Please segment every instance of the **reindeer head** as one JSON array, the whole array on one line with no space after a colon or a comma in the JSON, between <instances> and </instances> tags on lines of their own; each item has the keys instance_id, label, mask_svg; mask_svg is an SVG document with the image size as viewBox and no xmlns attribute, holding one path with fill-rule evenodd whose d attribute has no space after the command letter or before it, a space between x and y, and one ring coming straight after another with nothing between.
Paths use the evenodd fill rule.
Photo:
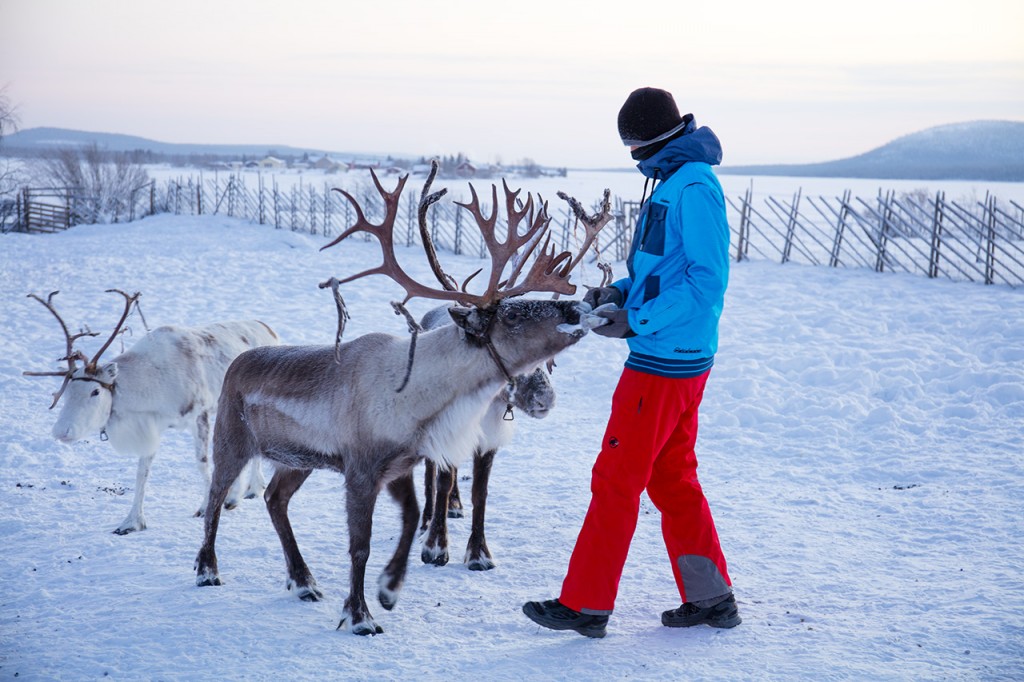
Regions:
<instances>
[{"instance_id":1,"label":"reindeer head","mask_svg":"<svg viewBox=\"0 0 1024 682\"><path fill-rule=\"evenodd\" d=\"M385 274L405 290L406 296L399 307L415 297L458 302L449 312L469 342L486 346L506 375L526 371L536 365L537 357L551 357L583 337L588 329L580 323L581 309L578 301L530 300L516 298L525 294L537 292L571 295L577 290L569 281L570 274L592 244L598 232L611 218L607 190L602 213L594 217L585 216L578 202L563 195L587 227L587 238L576 257L569 251L557 253L548 233L550 219L545 201L527 194L525 203L519 200L519 189L513 192L503 180L505 212L505 230L498 230L499 204L497 187L492 185L492 211L484 216L475 187L470 185L471 201L457 204L472 213L490 256L491 265L483 293L472 293L468 286L483 270L470 274L458 287L456 280L443 271L434 248L425 221L427 208L447 191L428 193L437 170L436 160L421 194L419 213L421 240L431 268L442 288L427 286L408 275L398 263L394 248L393 230L399 207L399 200L408 177L403 175L394 191L387 192L371 170L373 181L385 204L385 217L380 224L369 223L355 198L346 191L336 188L354 207L357 221L323 249L331 247L358 231L376 236L383 255L383 264L336 281L342 283L373 274Z\"/></svg>"},{"instance_id":2,"label":"reindeer head","mask_svg":"<svg viewBox=\"0 0 1024 682\"><path fill-rule=\"evenodd\" d=\"M547 416L551 409L555 406L556 394L548 372L544 367L540 367L529 374L516 377L515 388L511 395L505 398L513 406L519 409L532 418L541 419Z\"/></svg>"},{"instance_id":3,"label":"reindeer head","mask_svg":"<svg viewBox=\"0 0 1024 682\"><path fill-rule=\"evenodd\" d=\"M74 344L77 339L87 336L99 336L96 332L85 331L72 335L52 303L52 299L58 292L53 292L44 300L32 293L28 296L43 304L56 318L64 333L66 342L66 355L59 359L67 362L67 367L64 371L48 372L23 372L29 376L62 376L64 380L60 388L54 395L50 409L56 406L61 397L66 395L66 399L52 431L54 438L62 442L71 442L99 432L106 424L110 414L118 368L115 361L101 366L98 361L117 336L124 332L124 323L133 304L137 303L140 293L130 295L120 290L112 289L107 293L117 293L125 298L125 306L122 316L108 339L90 360L79 350L74 349ZM77 366L76 361L84 362L82 366Z\"/></svg>"}]
</instances>

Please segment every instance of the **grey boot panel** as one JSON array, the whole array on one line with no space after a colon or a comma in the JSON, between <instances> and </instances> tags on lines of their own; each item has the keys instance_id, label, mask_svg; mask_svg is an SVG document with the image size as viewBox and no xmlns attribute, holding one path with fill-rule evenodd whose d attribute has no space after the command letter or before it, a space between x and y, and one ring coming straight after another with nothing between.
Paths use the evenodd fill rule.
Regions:
<instances>
[{"instance_id":1,"label":"grey boot panel","mask_svg":"<svg viewBox=\"0 0 1024 682\"><path fill-rule=\"evenodd\" d=\"M682 578L687 601L693 603L711 600L711 606L731 594L731 589L714 563L709 558L698 555L683 555L678 558L677 562Z\"/></svg>"}]
</instances>

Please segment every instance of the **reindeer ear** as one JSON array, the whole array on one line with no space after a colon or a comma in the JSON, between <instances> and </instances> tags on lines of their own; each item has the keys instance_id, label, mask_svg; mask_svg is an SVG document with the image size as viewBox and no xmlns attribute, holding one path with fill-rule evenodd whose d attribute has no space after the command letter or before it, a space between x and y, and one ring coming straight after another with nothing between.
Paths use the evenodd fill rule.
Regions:
<instances>
[{"instance_id":1,"label":"reindeer ear","mask_svg":"<svg viewBox=\"0 0 1024 682\"><path fill-rule=\"evenodd\" d=\"M112 380L116 378L118 373L118 366L116 362L111 362L103 366L103 372Z\"/></svg>"},{"instance_id":2,"label":"reindeer ear","mask_svg":"<svg viewBox=\"0 0 1024 682\"><path fill-rule=\"evenodd\" d=\"M478 309L464 306L454 305L447 310L456 325L467 333L476 336L482 335L486 330L486 323Z\"/></svg>"}]
</instances>

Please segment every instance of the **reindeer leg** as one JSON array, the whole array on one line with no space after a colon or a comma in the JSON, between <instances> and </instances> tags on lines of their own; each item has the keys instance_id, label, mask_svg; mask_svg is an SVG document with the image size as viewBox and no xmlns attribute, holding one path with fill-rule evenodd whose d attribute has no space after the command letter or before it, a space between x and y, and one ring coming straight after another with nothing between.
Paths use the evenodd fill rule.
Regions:
<instances>
[{"instance_id":1,"label":"reindeer leg","mask_svg":"<svg viewBox=\"0 0 1024 682\"><path fill-rule=\"evenodd\" d=\"M118 527L114 529L114 536L125 536L136 530L145 530L145 516L142 512L142 502L145 498L145 484L150 478L150 470L153 466L153 458L157 456L157 450L160 445L160 433L153 424L145 426L141 431L133 433L133 444L139 447L143 454L138 457L138 465L135 470L135 497L132 501L130 510L125 518ZM125 437L123 433L117 432L111 437L111 443L118 451L118 446L125 447L123 441Z\"/></svg>"},{"instance_id":2,"label":"reindeer leg","mask_svg":"<svg viewBox=\"0 0 1024 682\"><path fill-rule=\"evenodd\" d=\"M374 621L366 603L364 593L366 564L369 556L373 513L379 490L379 480L371 480L370 476L361 476L352 471L346 471L346 507L349 536L349 550L351 561L350 592L345 602L338 629L345 628L358 635L372 635L382 633L383 629Z\"/></svg>"},{"instance_id":3,"label":"reindeer leg","mask_svg":"<svg viewBox=\"0 0 1024 682\"><path fill-rule=\"evenodd\" d=\"M489 479L496 450L492 449L484 453L478 451L474 458L474 469L472 491L472 527L464 561L468 566L469 570L490 570L496 566L487 545L484 533L484 525Z\"/></svg>"},{"instance_id":4,"label":"reindeer leg","mask_svg":"<svg viewBox=\"0 0 1024 682\"><path fill-rule=\"evenodd\" d=\"M463 506L460 495L458 484L458 471L456 467L452 467L452 488L448 498L448 509L447 514L448 518L463 518L464 514Z\"/></svg>"},{"instance_id":5,"label":"reindeer leg","mask_svg":"<svg viewBox=\"0 0 1024 682\"><path fill-rule=\"evenodd\" d=\"M428 527L433 515L434 506L435 486L437 467L431 459L425 459L424 484L424 506L421 521L420 530L425 531Z\"/></svg>"},{"instance_id":6,"label":"reindeer leg","mask_svg":"<svg viewBox=\"0 0 1024 682\"><path fill-rule=\"evenodd\" d=\"M215 542L222 507L229 489L247 462L253 457L255 446L249 433L236 415L241 413L240 408L234 408L230 416L226 416L223 422L219 421L215 430L213 455L214 469L204 520L204 540L195 560L196 586L221 585L215 552Z\"/></svg>"},{"instance_id":7,"label":"reindeer leg","mask_svg":"<svg viewBox=\"0 0 1024 682\"><path fill-rule=\"evenodd\" d=\"M135 531L140 531L146 529L146 523L143 511L144 492L155 454L155 450L139 457L137 468L135 492L131 509L124 521L112 532L122 536Z\"/></svg>"},{"instance_id":8,"label":"reindeer leg","mask_svg":"<svg viewBox=\"0 0 1024 682\"><path fill-rule=\"evenodd\" d=\"M266 486L262 471L262 457L254 457L249 463L248 468L247 485L243 495L245 499L253 499L264 495Z\"/></svg>"},{"instance_id":9,"label":"reindeer leg","mask_svg":"<svg viewBox=\"0 0 1024 682\"><path fill-rule=\"evenodd\" d=\"M289 591L294 589L297 596L303 601L318 601L323 598L298 548L288 516L288 506L291 497L311 474L312 470L298 470L279 467L275 473L264 495L267 508L275 529L279 537L285 557L288 574L287 587Z\"/></svg>"},{"instance_id":10,"label":"reindeer leg","mask_svg":"<svg viewBox=\"0 0 1024 682\"><path fill-rule=\"evenodd\" d=\"M391 610L395 605L406 575L410 551L416 532L419 509L412 474L410 473L388 483L388 491L401 507L402 519L402 531L395 553L380 576L378 583L379 589L378 598L384 609Z\"/></svg>"},{"instance_id":11,"label":"reindeer leg","mask_svg":"<svg viewBox=\"0 0 1024 682\"><path fill-rule=\"evenodd\" d=\"M434 514L431 520L427 536L424 541L421 551L421 559L423 563L441 566L448 564L447 506L452 485L454 480L453 469L447 469L439 467L437 471Z\"/></svg>"},{"instance_id":12,"label":"reindeer leg","mask_svg":"<svg viewBox=\"0 0 1024 682\"><path fill-rule=\"evenodd\" d=\"M193 517L203 517L207 505L211 480L208 455L210 432L210 412L201 412L196 418L192 431L196 461L203 482L202 501L200 506Z\"/></svg>"}]
</instances>

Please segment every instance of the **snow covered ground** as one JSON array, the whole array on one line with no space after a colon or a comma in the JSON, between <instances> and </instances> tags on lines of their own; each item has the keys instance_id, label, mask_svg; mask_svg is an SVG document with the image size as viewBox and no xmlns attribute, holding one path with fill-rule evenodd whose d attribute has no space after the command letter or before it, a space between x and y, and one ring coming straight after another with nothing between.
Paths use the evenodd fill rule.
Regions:
<instances>
[{"instance_id":1,"label":"snow covered ground","mask_svg":"<svg viewBox=\"0 0 1024 682\"><path fill-rule=\"evenodd\" d=\"M424 566L415 547L406 584L394 611L370 605L385 634L365 639L335 630L347 590L348 564L342 478L317 471L290 505L297 538L326 599L310 605L286 592L282 552L261 501L251 500L223 515L218 545L223 587L196 588L192 568L203 524L191 515L201 498L189 438L167 432L147 490L148 530L122 537L111 534L129 508L136 465L97 439L63 447L48 436L56 413L46 409L58 379L23 377L21 371L55 369L64 345L52 316L25 294L61 290L55 301L70 325L108 331L122 304L107 288L143 291L142 309L150 326L255 317L273 326L288 344L332 343L336 316L330 296L316 283L378 261L376 245L353 240L321 253L322 239L213 216L162 216L125 225L81 226L55 236L0 235L0 307L6 341L0 368L0 678L39 679L587 679L965 679L1021 679L1024 670L1024 291L857 271L755 263L733 266L719 356L706 392L698 451L704 485L723 541L744 622L734 630L663 628L658 613L679 604L660 537L658 514L646 498L606 639L540 630L519 612L523 601L555 597L589 498L589 474L626 350L625 343L591 335L560 356L554 377L559 404L545 421L519 418L517 438L494 462L487 536L499 567L481 574L459 564L470 520L451 520L452 565ZM371 277L343 288L352 315L346 338L372 331L407 332L387 303L399 294L388 281ZM367 584L373 585L397 541L398 508L383 496L376 510ZM480 266L479 260L444 256L450 270L465 275ZM429 280L423 260L406 251L407 268ZM135 316L128 321L136 339L145 331ZM415 314L432 305L421 301L410 306Z\"/></svg>"}]
</instances>

